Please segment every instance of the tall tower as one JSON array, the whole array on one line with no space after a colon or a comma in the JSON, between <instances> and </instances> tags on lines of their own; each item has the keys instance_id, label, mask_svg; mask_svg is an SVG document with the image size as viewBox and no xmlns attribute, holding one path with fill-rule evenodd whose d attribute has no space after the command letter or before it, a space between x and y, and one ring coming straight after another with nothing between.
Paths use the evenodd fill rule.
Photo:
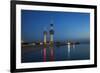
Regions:
<instances>
[{"instance_id":1,"label":"tall tower","mask_svg":"<svg viewBox=\"0 0 100 73\"><path fill-rule=\"evenodd\" d=\"M44 35L44 45L48 44L47 43L47 31L45 29L43 33Z\"/></svg>"},{"instance_id":2,"label":"tall tower","mask_svg":"<svg viewBox=\"0 0 100 73\"><path fill-rule=\"evenodd\" d=\"M53 41L54 41L53 37L54 35L53 24L50 24L50 32L49 30L50 36L50 45L53 45Z\"/></svg>"},{"instance_id":3,"label":"tall tower","mask_svg":"<svg viewBox=\"0 0 100 73\"><path fill-rule=\"evenodd\" d=\"M50 36L50 50L51 56L50 54L51 58L50 56L52 62L54 59L54 51L53 47L54 39L53 40L54 33L53 24L51 22L50 27L50 32L49 30Z\"/></svg>"}]
</instances>

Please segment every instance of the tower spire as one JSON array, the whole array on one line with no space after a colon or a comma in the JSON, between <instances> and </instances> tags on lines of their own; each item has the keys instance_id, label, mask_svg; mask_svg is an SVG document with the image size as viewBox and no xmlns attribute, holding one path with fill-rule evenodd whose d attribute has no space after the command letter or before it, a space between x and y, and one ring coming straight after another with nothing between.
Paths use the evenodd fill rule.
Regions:
<instances>
[{"instance_id":1,"label":"tower spire","mask_svg":"<svg viewBox=\"0 0 100 73\"><path fill-rule=\"evenodd\" d=\"M51 24L53 24L53 17L51 17Z\"/></svg>"}]
</instances>

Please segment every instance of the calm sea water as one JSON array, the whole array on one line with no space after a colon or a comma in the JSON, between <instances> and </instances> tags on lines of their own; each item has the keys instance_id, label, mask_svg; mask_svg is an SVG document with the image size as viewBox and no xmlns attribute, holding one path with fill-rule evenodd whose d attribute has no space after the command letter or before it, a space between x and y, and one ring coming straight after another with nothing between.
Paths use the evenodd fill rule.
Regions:
<instances>
[{"instance_id":1,"label":"calm sea water","mask_svg":"<svg viewBox=\"0 0 100 73\"><path fill-rule=\"evenodd\" d=\"M21 52L21 56L22 58L21 59L22 63L29 62L39 62L54 61L62 61L67 60L65 61L72 60L85 60L90 59L90 44L80 44L78 45L73 45L68 48L68 45L60 46L49 47L49 46L44 48L43 46L33 46L35 47L31 46L30 46L22 48Z\"/></svg>"}]
</instances>

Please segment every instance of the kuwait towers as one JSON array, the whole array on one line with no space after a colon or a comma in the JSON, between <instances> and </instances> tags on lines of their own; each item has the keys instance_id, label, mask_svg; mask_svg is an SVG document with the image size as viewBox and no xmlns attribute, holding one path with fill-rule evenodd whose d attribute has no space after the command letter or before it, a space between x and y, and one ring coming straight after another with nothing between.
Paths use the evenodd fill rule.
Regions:
<instances>
[{"instance_id":1,"label":"kuwait towers","mask_svg":"<svg viewBox=\"0 0 100 73\"><path fill-rule=\"evenodd\" d=\"M53 24L50 24L50 28L49 32L50 36L50 42L49 40L50 45L53 45L54 39L53 40L54 34ZM45 29L43 33L44 37L44 45L48 44L47 43L47 31Z\"/></svg>"}]
</instances>

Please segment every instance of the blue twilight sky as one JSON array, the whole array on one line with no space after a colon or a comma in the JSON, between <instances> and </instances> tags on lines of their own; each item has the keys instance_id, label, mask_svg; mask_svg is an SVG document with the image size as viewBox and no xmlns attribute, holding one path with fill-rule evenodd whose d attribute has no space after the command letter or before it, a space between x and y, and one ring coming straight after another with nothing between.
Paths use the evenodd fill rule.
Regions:
<instances>
[{"instance_id":1,"label":"blue twilight sky","mask_svg":"<svg viewBox=\"0 0 100 73\"><path fill-rule=\"evenodd\" d=\"M27 42L38 41L43 41L43 31L46 30L47 30L48 33L47 36L48 41L50 37L49 31L50 29L50 24L53 23L54 25L54 40L57 41L73 40L81 40L79 41L85 40L89 40L90 38L90 14L88 13L71 12L62 12L46 11L42 11L26 10L21 10L21 34L22 40L23 40Z\"/></svg>"}]
</instances>

